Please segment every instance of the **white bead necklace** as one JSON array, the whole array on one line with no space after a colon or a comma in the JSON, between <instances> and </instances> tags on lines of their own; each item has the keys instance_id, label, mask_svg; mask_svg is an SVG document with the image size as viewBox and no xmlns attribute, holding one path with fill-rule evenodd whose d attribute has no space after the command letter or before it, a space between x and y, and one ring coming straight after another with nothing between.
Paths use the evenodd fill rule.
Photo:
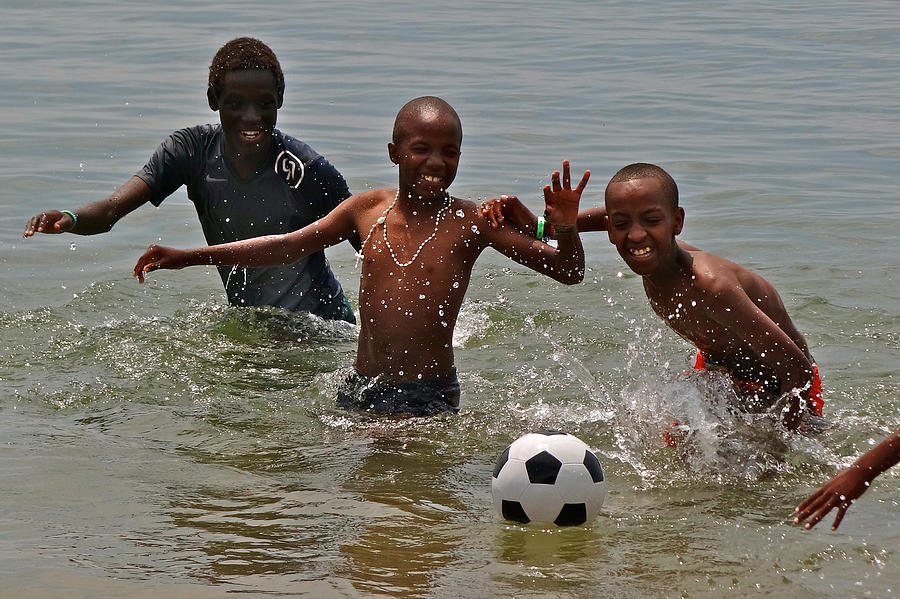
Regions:
<instances>
[{"instance_id":1,"label":"white bead necklace","mask_svg":"<svg viewBox=\"0 0 900 599\"><path fill-rule=\"evenodd\" d=\"M373 224L366 238L362 243L360 250L356 256L356 265L359 266L359 262L363 257L363 251L369 239L377 226L380 224L384 225L383 232L383 240L393 260L397 266L404 268L414 263L425 245L435 238L439 230L439 224L445 212L449 210L451 205L451 197L447 193L445 197L445 203L438 211L435 218L435 226L433 231L419 246L409 261L402 263L398 260L394 251L388 240L387 235L386 218L388 214L394 207L398 203L400 191L399 185L393 202L387 207L379 218Z\"/></svg>"}]
</instances>

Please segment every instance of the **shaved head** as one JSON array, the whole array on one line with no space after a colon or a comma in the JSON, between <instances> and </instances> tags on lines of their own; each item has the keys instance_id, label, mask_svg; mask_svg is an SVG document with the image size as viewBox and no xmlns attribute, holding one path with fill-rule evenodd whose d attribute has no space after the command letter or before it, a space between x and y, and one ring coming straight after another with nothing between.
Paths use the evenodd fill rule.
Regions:
<instances>
[{"instance_id":1,"label":"shaved head","mask_svg":"<svg viewBox=\"0 0 900 599\"><path fill-rule=\"evenodd\" d=\"M398 144L408 135L410 124L439 117L448 116L454 120L462 137L462 130L461 123L457 113L445 100L435 96L423 96L410 101L401 108L396 117L392 134L393 143Z\"/></svg>"},{"instance_id":2,"label":"shaved head","mask_svg":"<svg viewBox=\"0 0 900 599\"><path fill-rule=\"evenodd\" d=\"M678 189L674 180L665 170L658 166L647 163L633 163L619 170L611 179L608 183L620 183L638 179L651 178L659 180L667 199L671 202L671 207L678 208Z\"/></svg>"}]
</instances>

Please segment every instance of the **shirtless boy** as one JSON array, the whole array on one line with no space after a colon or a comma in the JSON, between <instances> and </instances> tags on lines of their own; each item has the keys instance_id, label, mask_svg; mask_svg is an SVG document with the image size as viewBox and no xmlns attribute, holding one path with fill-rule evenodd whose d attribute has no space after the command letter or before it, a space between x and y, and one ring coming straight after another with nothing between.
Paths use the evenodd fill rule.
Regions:
<instances>
[{"instance_id":1,"label":"shirtless boy","mask_svg":"<svg viewBox=\"0 0 900 599\"><path fill-rule=\"evenodd\" d=\"M27 224L23 235L71 233L88 236L109 231L118 220L148 202L157 207L183 184L197 211L207 243L218 244L262 235L291 232L321 217L350 195L342 175L310 146L275 129L277 113L283 102L285 76L273 51L260 40L239 37L222 46L211 61L206 99L211 109L219 112L220 124L195 126L177 131L164 140L146 165L109 197L72 210L48 210L33 216ZM218 268L230 304L241 306L278 306L289 310L310 312L325 318L354 321L353 313L322 252L313 252L291 265L252 269Z\"/></svg>"},{"instance_id":2,"label":"shirtless boy","mask_svg":"<svg viewBox=\"0 0 900 599\"><path fill-rule=\"evenodd\" d=\"M186 251L152 245L138 261L133 273L142 281L145 273L161 268L174 269L203 264L255 267L289 263L354 236L362 240L359 296L361 325L354 373L346 381L339 394L338 405L391 413L426 414L458 410L459 392L452 347L452 334L476 258L488 245L520 263L568 285L582 281L584 270L584 255L575 225L580 197L590 175L586 172L575 189L571 187L568 162L563 163L562 181L557 170L544 190L550 220L558 226L557 249L507 226L487 227L475 204L450 196L447 190L457 173L462 139L461 121L451 106L437 97L421 97L408 102L398 113L388 148L389 159L398 166L398 188L371 190L352 196L323 218L295 232Z\"/></svg>"},{"instance_id":3,"label":"shirtless boy","mask_svg":"<svg viewBox=\"0 0 900 599\"><path fill-rule=\"evenodd\" d=\"M683 229L684 209L678 205L678 191L674 180L659 166L639 163L622 168L610 181L605 192L606 226L609 239L629 267L643 278L644 289L653 309L673 330L698 348L698 368L718 368L728 373L749 411L765 410L782 396L787 400L782 409L782 421L791 431L799 426L804 411L821 412L821 386L805 339L792 322L776 290L763 277L731 261L698 249L686 249L677 244L675 238Z\"/></svg>"},{"instance_id":4,"label":"shirtless boy","mask_svg":"<svg viewBox=\"0 0 900 599\"><path fill-rule=\"evenodd\" d=\"M676 240L683 227L685 210L678 205L678 191L674 179L660 167L642 162L624 167L614 175L606 189L604 206L581 211L577 220L579 231L606 230L610 241L630 268L643 277L643 286L652 308L670 328L698 348L697 368L719 369L730 375L743 409L750 411L766 410L783 396L787 399L781 418L788 429L797 429L805 410L822 415L821 383L805 339L792 322L776 290L761 276L725 259ZM514 197L487 202L481 210L493 224L501 224L504 212L515 225L529 231L536 229L534 216Z\"/></svg>"}]
</instances>

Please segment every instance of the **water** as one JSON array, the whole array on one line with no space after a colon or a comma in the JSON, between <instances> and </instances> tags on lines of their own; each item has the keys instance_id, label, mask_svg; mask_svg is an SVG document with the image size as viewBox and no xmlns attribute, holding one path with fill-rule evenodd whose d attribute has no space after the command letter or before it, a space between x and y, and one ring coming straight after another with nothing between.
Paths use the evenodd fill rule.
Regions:
<instances>
[{"instance_id":1,"label":"water","mask_svg":"<svg viewBox=\"0 0 900 599\"><path fill-rule=\"evenodd\" d=\"M0 597L217 597L233 592L251 596L534 597L892 597L900 586L898 469L880 476L833 534L824 523L809 533L789 524L793 505L900 424L897 170L900 20L894 2L845 3L627 2L294 3L48 2L6 4L0 30L0 182L0 442ZM661 163L677 179L687 213L684 239L758 270L776 286L822 368L830 428L819 438L787 437L722 413L716 377L684 376L692 351L653 316L639 286L601 233L584 235L589 272L583 284L567 289L487 252L479 259L455 335L464 407L457 417L410 420L371 419L333 408L334 390L354 358L356 329L269 310L237 310L225 306L218 276L201 268L156 274L142 287L128 276L139 253L152 241L187 247L203 243L200 227L182 190L157 210L143 207L102 236L20 238L26 219L41 208L70 208L104 197L140 167L166 133L183 126L216 120L204 99L207 63L223 41L249 33L273 46L287 74L287 91L278 127L309 142L342 170L353 190L392 185L396 176L385 153L393 115L406 100L422 94L440 94L460 111L466 139L455 194L473 199L514 192L539 210L542 186L563 157L594 173L583 204L598 204L611 173L633 160ZM595 448L607 473L609 496L600 517L587 529L544 531L507 526L491 512L489 478L496 455L523 432L551 426L576 434ZM694 422L693 440L683 451L664 448L658 434L672 416ZM354 302L358 274L349 246L330 249L328 256Z\"/></svg>"}]
</instances>

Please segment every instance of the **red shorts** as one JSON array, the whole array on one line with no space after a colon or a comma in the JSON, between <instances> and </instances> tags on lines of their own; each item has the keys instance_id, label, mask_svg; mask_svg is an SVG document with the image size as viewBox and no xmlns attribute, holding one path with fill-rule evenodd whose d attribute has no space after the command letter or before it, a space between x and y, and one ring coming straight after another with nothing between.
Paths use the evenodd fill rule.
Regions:
<instances>
[{"instance_id":1,"label":"red shorts","mask_svg":"<svg viewBox=\"0 0 900 599\"><path fill-rule=\"evenodd\" d=\"M823 416L824 401L822 395L822 385L817 365L813 363L813 378L809 391L810 411L819 416ZM732 378L735 385L749 392L764 392L766 389L764 384L756 381L748 381ZM705 357L702 353L698 352L694 366L694 370L704 370L708 369L707 361ZM712 369L727 371L716 366ZM709 366L714 367L711 363Z\"/></svg>"}]
</instances>

